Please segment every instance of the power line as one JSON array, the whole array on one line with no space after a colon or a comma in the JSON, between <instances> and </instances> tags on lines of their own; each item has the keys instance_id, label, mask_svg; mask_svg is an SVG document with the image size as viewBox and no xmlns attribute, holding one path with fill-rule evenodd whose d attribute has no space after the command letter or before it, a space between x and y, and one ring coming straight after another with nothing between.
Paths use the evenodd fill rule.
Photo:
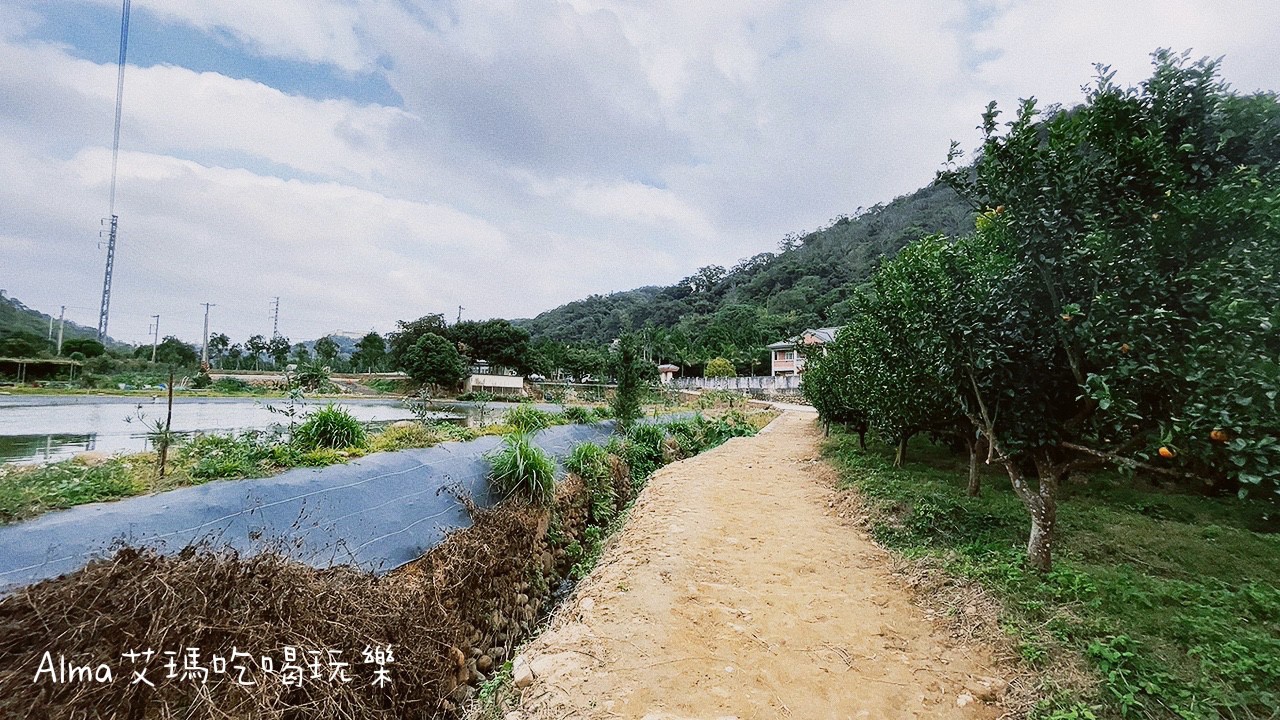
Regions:
<instances>
[{"instance_id":1,"label":"power line","mask_svg":"<svg viewBox=\"0 0 1280 720\"><path fill-rule=\"evenodd\" d=\"M118 227L118 217L115 213L116 187L125 67L126 63L129 20L131 0L123 0L118 66L117 88L112 149L112 164L110 182L109 217L109 231L102 297L98 328L98 340L105 343L108 323L111 288Z\"/></svg>"}]
</instances>

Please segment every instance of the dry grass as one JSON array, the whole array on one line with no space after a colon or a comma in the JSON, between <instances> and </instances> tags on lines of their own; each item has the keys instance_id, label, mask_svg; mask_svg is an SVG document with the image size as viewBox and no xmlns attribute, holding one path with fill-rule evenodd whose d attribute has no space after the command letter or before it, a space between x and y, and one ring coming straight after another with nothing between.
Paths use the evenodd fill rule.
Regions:
<instances>
[{"instance_id":1,"label":"dry grass","mask_svg":"<svg viewBox=\"0 0 1280 720\"><path fill-rule=\"evenodd\" d=\"M24 588L0 602L0 717L61 718L436 718L452 716L456 708L447 698L461 681L456 661L480 605L501 591L494 579L525 571L527 552L540 538L536 513L524 507L476 512L474 526L451 535L408 571L378 576L345 566L320 571L269 552L251 557L193 548L171 557L127 548L72 574ZM112 683L31 682L46 651L80 665L106 664L115 671ZM176 651L179 673L184 651L196 647L206 668L215 654L228 659L234 650L253 654L253 661L236 660L223 675L210 674L204 683L167 678L165 651ZM322 653L321 679L313 679L307 667L301 685L292 688L262 670L258 658L270 655L279 669L286 647L296 647L305 661L312 650ZM375 687L377 665L363 663L365 648L393 645L389 685ZM328 649L339 651L353 682L329 681ZM255 686L240 686L234 665L247 665ZM121 654L148 649L157 654L133 664ZM144 669L155 687L131 683L133 671Z\"/></svg>"}]
</instances>

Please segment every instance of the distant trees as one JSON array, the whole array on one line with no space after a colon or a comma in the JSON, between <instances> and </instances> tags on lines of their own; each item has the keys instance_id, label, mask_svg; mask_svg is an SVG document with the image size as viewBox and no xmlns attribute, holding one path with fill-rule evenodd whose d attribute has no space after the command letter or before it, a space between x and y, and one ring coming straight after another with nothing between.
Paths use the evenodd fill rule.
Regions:
<instances>
[{"instance_id":1,"label":"distant trees","mask_svg":"<svg viewBox=\"0 0 1280 720\"><path fill-rule=\"evenodd\" d=\"M270 356L276 368L281 369L287 365L291 346L290 342L288 338L280 335L275 335L268 341L267 352Z\"/></svg>"},{"instance_id":2,"label":"distant trees","mask_svg":"<svg viewBox=\"0 0 1280 720\"><path fill-rule=\"evenodd\" d=\"M383 337L376 332L370 331L358 341L356 348L351 357L351 363L354 370L368 372L379 372L384 370L387 359L387 344Z\"/></svg>"},{"instance_id":3,"label":"distant trees","mask_svg":"<svg viewBox=\"0 0 1280 720\"><path fill-rule=\"evenodd\" d=\"M389 360L392 367L408 371L408 364L413 361L412 357L415 353L414 346L421 337L427 334L433 334L444 338L447 333L447 327L443 314L429 314L412 321L398 321L396 330L388 335L389 353Z\"/></svg>"},{"instance_id":4,"label":"distant trees","mask_svg":"<svg viewBox=\"0 0 1280 720\"><path fill-rule=\"evenodd\" d=\"M432 385L439 387L457 387L467 375L467 366L463 357L452 342L443 336L428 331L419 336L412 346L405 350L403 356L403 369L413 380L421 384Z\"/></svg>"},{"instance_id":5,"label":"distant trees","mask_svg":"<svg viewBox=\"0 0 1280 720\"><path fill-rule=\"evenodd\" d=\"M156 347L156 363L166 365L194 368L198 363L199 356L194 346L180 340L173 336L166 336ZM147 346L140 346L134 354L139 357L151 358L151 348Z\"/></svg>"},{"instance_id":6,"label":"distant trees","mask_svg":"<svg viewBox=\"0 0 1280 720\"><path fill-rule=\"evenodd\" d=\"M974 233L960 239L924 238L886 264L852 300L856 317L824 355L807 366L804 388L826 422L861 422L894 443L921 431L956 435L1004 469L1029 516L1028 564L1044 572L1052 566L1060 487L1072 470L1108 462L1174 477L1197 477L1240 492L1280 486L1280 332L1280 121L1280 105L1274 95L1236 96L1217 77L1217 64L1159 52L1152 77L1137 89L1120 88L1103 67L1083 106L1042 116L1033 101L1024 101L1013 121L1000 130L994 103L982 117L985 140L976 169L950 164L939 178L981 209Z\"/></svg>"},{"instance_id":7,"label":"distant trees","mask_svg":"<svg viewBox=\"0 0 1280 720\"><path fill-rule=\"evenodd\" d=\"M246 341L244 346L253 362L255 370L261 370L261 361L263 353L269 348L269 344L265 337L261 334L257 334L252 336Z\"/></svg>"},{"instance_id":8,"label":"distant trees","mask_svg":"<svg viewBox=\"0 0 1280 720\"><path fill-rule=\"evenodd\" d=\"M100 356L106 353L106 349L104 345L97 340L90 338L72 338L64 341L62 345L62 351L64 355L69 355L74 352L78 352L87 358L92 358Z\"/></svg>"},{"instance_id":9,"label":"distant trees","mask_svg":"<svg viewBox=\"0 0 1280 720\"><path fill-rule=\"evenodd\" d=\"M208 340L208 358L220 368L221 366L220 362L227 353L231 345L231 339L226 333L217 333L210 336Z\"/></svg>"},{"instance_id":10,"label":"distant trees","mask_svg":"<svg viewBox=\"0 0 1280 720\"><path fill-rule=\"evenodd\" d=\"M331 336L324 336L315 341L314 348L316 359L320 362L332 367L338 358L340 349L336 341Z\"/></svg>"},{"instance_id":11,"label":"distant trees","mask_svg":"<svg viewBox=\"0 0 1280 720\"><path fill-rule=\"evenodd\" d=\"M50 344L46 338L32 333L20 330L13 330L0 336L0 356L9 357L36 357L50 351Z\"/></svg>"},{"instance_id":12,"label":"distant trees","mask_svg":"<svg viewBox=\"0 0 1280 720\"><path fill-rule=\"evenodd\" d=\"M491 365L511 368L522 374L530 372L533 364L532 349L529 332L502 318L482 321L465 321L446 328L445 337L455 342L472 363L478 360L487 360Z\"/></svg>"}]
</instances>

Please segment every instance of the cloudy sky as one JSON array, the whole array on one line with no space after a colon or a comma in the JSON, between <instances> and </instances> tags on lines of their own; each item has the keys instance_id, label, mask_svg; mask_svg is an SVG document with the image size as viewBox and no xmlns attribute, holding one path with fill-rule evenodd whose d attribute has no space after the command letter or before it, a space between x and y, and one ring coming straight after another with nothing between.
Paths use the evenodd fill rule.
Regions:
<instances>
[{"instance_id":1,"label":"cloudy sky","mask_svg":"<svg viewBox=\"0 0 1280 720\"><path fill-rule=\"evenodd\" d=\"M1099 61L1112 64L1129 84L1145 78L1152 49L1165 46L1224 58L1224 75L1238 90L1280 89L1280 3L1273 0L890 0L787 2L759 0L459 0L133 0L116 207L121 222L109 332L120 340L145 341L150 314L161 314L161 333L199 340L203 302L214 302L212 326L238 339L270 331L269 302L279 295L281 332L299 341L334 331L391 330L396 320L436 312L473 318L528 316L586 295L677 281L703 264L725 264L774 247L786 233L819 228L836 216L928 184L954 138L973 148L980 111L993 98L1009 109L1020 96L1071 104ZM96 326L105 252L98 247L99 220L107 214L121 0L0 0L0 287L31 306Z\"/></svg>"}]
</instances>

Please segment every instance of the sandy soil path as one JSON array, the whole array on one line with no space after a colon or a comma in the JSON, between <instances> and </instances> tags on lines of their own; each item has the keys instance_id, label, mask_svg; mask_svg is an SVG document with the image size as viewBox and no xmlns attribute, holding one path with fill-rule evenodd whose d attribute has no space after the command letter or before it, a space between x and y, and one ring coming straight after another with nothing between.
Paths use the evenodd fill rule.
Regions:
<instances>
[{"instance_id":1,"label":"sandy soil path","mask_svg":"<svg viewBox=\"0 0 1280 720\"><path fill-rule=\"evenodd\" d=\"M943 630L931 624L892 578L884 552L828 511L830 469L818 459L819 434L811 414L787 412L757 437L736 439L710 452L659 470L641 497L629 521L594 572L563 607L548 631L526 648L519 663L532 671L532 683L522 690L522 718L641 718L648 720L783 718L995 718L999 711L979 699L996 673L985 654L954 645Z\"/></svg>"}]
</instances>

